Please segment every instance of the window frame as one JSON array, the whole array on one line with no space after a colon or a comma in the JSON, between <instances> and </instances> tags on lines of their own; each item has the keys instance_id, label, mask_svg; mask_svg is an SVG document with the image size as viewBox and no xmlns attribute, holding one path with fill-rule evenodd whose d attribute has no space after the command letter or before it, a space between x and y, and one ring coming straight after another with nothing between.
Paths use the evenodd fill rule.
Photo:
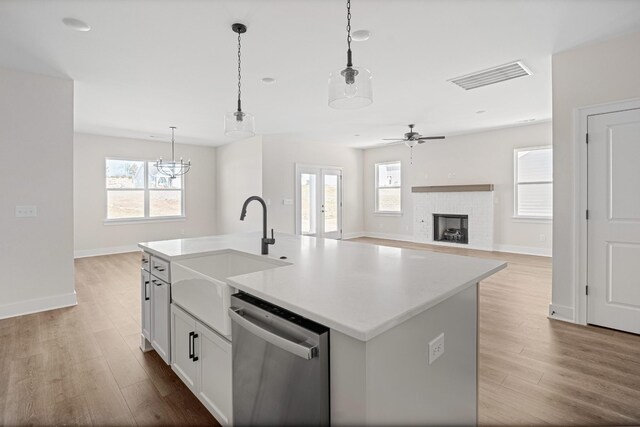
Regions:
<instances>
[{"instance_id":1,"label":"window frame","mask_svg":"<svg viewBox=\"0 0 640 427\"><path fill-rule=\"evenodd\" d=\"M113 225L117 224L136 223L179 221L186 219L185 186L185 175L181 176L181 189L151 189L149 186L149 163L155 163L157 159L151 159L124 157L105 157L103 165L104 204L104 224ZM144 188L111 189L107 188L106 181L106 162L110 160L137 162L143 162L144 166ZM108 218L108 195L109 191L143 191L144 195L144 209L143 207L144 216L140 217L122 218ZM157 216L150 216L150 193L157 190L168 191L179 191L181 194L181 215Z\"/></svg>"},{"instance_id":2,"label":"window frame","mask_svg":"<svg viewBox=\"0 0 640 427\"><path fill-rule=\"evenodd\" d=\"M552 196L553 194L553 164L552 167L551 181L546 181L524 182L522 183L518 182L518 170L519 166L518 159L518 154L525 151L533 151L550 149L553 157L553 145L546 145L542 146L524 147L514 149L513 157L514 161L513 166L513 191L514 189L513 198L514 202L513 211L513 220L529 220L537 222L542 221L546 222L553 220L553 206L551 215L547 216L539 215L520 215L518 211L519 189L518 185L543 184L551 184L552 188Z\"/></svg>"},{"instance_id":3,"label":"window frame","mask_svg":"<svg viewBox=\"0 0 640 427\"><path fill-rule=\"evenodd\" d=\"M379 162L374 164L374 214L384 216L401 216L403 212L402 195L402 169L402 160L394 160L392 161ZM395 188L400 189L400 211L386 211L378 209L379 190L380 188L391 189ZM389 165L392 164L398 164L400 168L400 186L382 187L379 186L379 179L378 166Z\"/></svg>"}]
</instances>

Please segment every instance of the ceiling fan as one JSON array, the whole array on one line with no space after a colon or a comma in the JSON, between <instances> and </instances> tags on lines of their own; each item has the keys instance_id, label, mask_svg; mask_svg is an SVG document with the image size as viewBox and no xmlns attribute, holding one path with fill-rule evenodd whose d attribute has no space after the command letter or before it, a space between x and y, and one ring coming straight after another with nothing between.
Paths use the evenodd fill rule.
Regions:
<instances>
[{"instance_id":1,"label":"ceiling fan","mask_svg":"<svg viewBox=\"0 0 640 427\"><path fill-rule=\"evenodd\" d=\"M402 142L411 149L411 165L412 163L412 148L418 144L422 144L428 140L434 140L445 139L445 136L423 136L413 130L415 124L409 124L409 132L404 134L404 138L400 139L383 139L383 141L392 141L385 144L392 144Z\"/></svg>"},{"instance_id":2,"label":"ceiling fan","mask_svg":"<svg viewBox=\"0 0 640 427\"><path fill-rule=\"evenodd\" d=\"M415 124L408 124L410 131L404 134L404 138L400 139L396 138L387 139L383 139L383 141L393 141L386 144L391 144L400 142L404 142L408 147L413 148L415 145L424 143L428 140L434 140L445 139L445 136L423 136L413 130Z\"/></svg>"}]
</instances>

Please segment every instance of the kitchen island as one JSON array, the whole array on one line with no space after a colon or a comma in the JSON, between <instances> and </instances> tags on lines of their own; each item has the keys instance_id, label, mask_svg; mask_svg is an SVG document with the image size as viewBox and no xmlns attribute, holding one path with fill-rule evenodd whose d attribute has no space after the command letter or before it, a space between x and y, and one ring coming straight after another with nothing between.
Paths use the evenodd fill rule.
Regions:
<instances>
[{"instance_id":1,"label":"kitchen island","mask_svg":"<svg viewBox=\"0 0 640 427\"><path fill-rule=\"evenodd\" d=\"M330 400L332 424L475 424L477 419L477 346L478 282L507 266L503 262L424 251L419 251L301 236L278 234L269 255L260 255L260 236L257 232L143 243L139 246L150 256L170 265L188 259L221 253L236 252L274 261L273 268L225 278L229 286L271 303L330 328ZM143 349L150 349L149 334L145 336L143 327ZM221 337L233 339L222 330ZM222 422L231 422L228 417Z\"/></svg>"}]
</instances>

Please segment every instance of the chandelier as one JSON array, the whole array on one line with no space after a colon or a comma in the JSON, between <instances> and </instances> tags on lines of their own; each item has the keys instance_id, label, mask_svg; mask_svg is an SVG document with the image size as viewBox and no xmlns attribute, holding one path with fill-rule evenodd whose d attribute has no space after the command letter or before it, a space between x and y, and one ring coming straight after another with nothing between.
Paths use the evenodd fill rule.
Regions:
<instances>
[{"instance_id":1,"label":"chandelier","mask_svg":"<svg viewBox=\"0 0 640 427\"><path fill-rule=\"evenodd\" d=\"M171 162L163 161L162 156L156 161L155 166L157 168L158 172L171 178L175 178L183 175L189 172L191 165L191 161L184 162L182 158L178 161L175 160L175 125L170 127L172 136L171 139L171 154L172 158Z\"/></svg>"}]
</instances>

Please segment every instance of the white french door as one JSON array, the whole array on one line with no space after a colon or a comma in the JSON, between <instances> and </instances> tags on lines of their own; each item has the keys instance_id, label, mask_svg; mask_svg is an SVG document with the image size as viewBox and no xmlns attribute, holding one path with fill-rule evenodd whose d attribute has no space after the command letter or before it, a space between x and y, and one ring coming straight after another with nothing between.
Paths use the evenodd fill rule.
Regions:
<instances>
[{"instance_id":1,"label":"white french door","mask_svg":"<svg viewBox=\"0 0 640 427\"><path fill-rule=\"evenodd\" d=\"M296 165L296 230L297 234L338 239L342 239L342 172L341 168Z\"/></svg>"},{"instance_id":2,"label":"white french door","mask_svg":"<svg viewBox=\"0 0 640 427\"><path fill-rule=\"evenodd\" d=\"M587 271L588 299L587 322L593 324L640 334L640 169L637 164L640 159L640 108L624 111L588 116L588 130L588 218Z\"/></svg>"}]
</instances>

